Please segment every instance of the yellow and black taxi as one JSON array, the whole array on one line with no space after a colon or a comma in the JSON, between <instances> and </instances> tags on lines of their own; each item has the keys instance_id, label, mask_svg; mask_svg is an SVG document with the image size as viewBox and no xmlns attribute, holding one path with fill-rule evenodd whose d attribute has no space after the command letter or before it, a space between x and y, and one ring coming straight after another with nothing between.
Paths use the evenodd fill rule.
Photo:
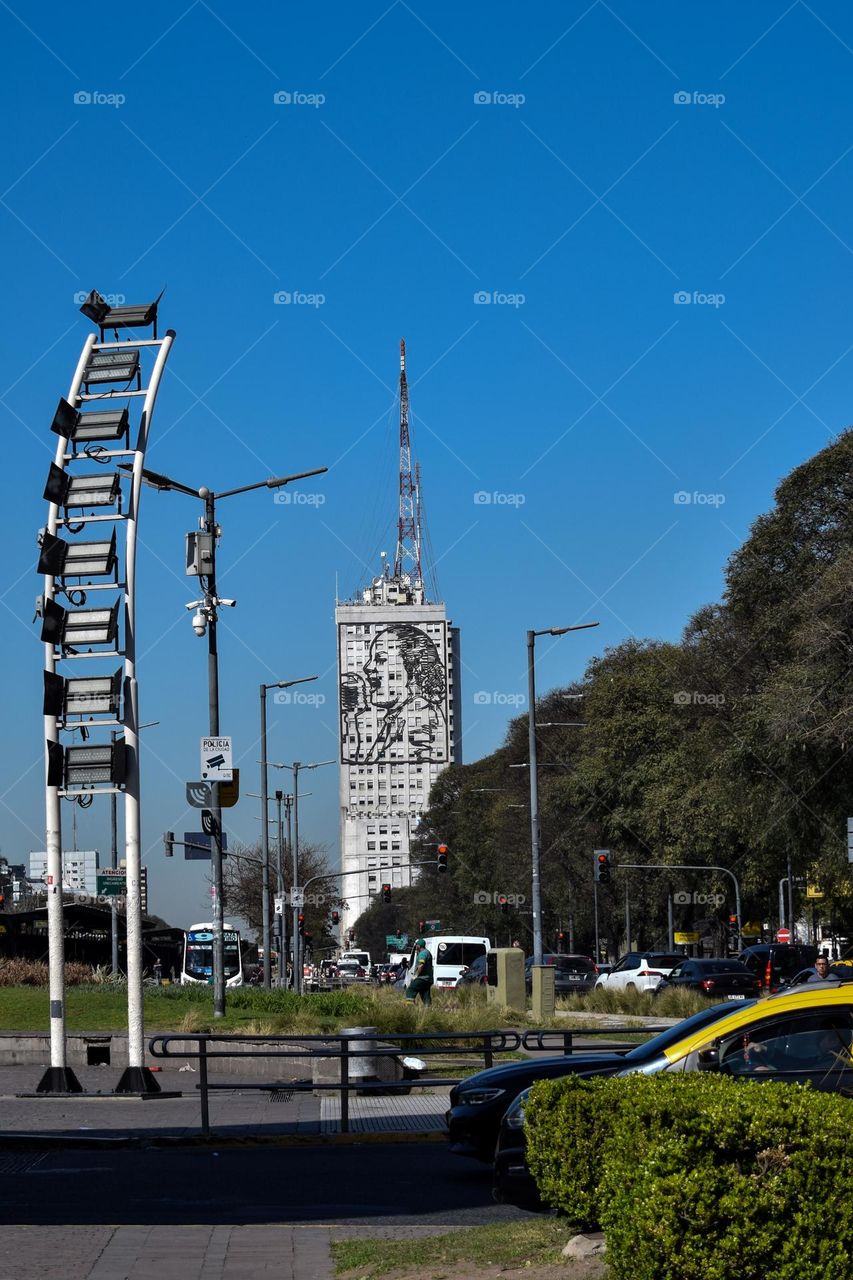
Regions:
<instances>
[{"instance_id":1,"label":"yellow and black taxi","mask_svg":"<svg viewBox=\"0 0 853 1280\"><path fill-rule=\"evenodd\" d=\"M576 1072L582 1076L695 1071L719 1072L759 1082L780 1081L807 1083L818 1090L853 1095L853 983L814 981L759 1000L714 1006L680 1023L626 1055L615 1070ZM502 1118L495 1148L493 1193L499 1201L533 1208L538 1196L526 1164L523 1125L523 1108L529 1085L509 1105ZM477 1076L464 1083L475 1087Z\"/></svg>"}]
</instances>

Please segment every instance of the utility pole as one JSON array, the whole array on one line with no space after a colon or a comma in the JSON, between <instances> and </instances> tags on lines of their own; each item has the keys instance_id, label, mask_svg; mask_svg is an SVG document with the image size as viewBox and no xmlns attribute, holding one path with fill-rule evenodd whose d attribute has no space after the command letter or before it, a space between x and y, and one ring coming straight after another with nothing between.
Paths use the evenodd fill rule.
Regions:
<instances>
[{"instance_id":1,"label":"utility pole","mask_svg":"<svg viewBox=\"0 0 853 1280\"><path fill-rule=\"evenodd\" d=\"M295 760L292 765L293 779L293 820L294 840L291 847L292 861L292 985L294 992L301 993L302 987L301 952L299 925L298 919L301 909L297 904L297 891L299 884L298 849L299 837L298 814L299 772L301 762Z\"/></svg>"},{"instance_id":2,"label":"utility pole","mask_svg":"<svg viewBox=\"0 0 853 1280\"><path fill-rule=\"evenodd\" d=\"M115 896L113 896L111 903L111 969L113 978L117 978L119 974L118 923L118 911ZM115 871L118 866L117 811L117 792L114 788L110 795L111 809L111 866ZM111 744L116 743L118 735L114 729L111 733Z\"/></svg>"}]
</instances>

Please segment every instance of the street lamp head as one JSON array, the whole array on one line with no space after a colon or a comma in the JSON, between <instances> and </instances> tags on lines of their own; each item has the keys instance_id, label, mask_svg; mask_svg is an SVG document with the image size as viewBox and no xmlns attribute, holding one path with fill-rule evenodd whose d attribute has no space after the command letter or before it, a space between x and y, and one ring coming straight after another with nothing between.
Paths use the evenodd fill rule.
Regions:
<instances>
[{"instance_id":1,"label":"street lamp head","mask_svg":"<svg viewBox=\"0 0 853 1280\"><path fill-rule=\"evenodd\" d=\"M201 486L198 490L198 495L202 500L206 500L210 495L210 489L206 486Z\"/></svg>"}]
</instances>

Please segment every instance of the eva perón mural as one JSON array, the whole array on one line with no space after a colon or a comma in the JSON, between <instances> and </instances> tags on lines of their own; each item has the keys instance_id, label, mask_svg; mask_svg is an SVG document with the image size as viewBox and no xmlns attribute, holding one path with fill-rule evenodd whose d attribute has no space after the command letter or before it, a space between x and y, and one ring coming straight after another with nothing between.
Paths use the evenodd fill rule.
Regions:
<instances>
[{"instance_id":1,"label":"eva per\u00f3n mural","mask_svg":"<svg viewBox=\"0 0 853 1280\"><path fill-rule=\"evenodd\" d=\"M438 628L439 649L434 638L419 626L409 623L393 623L357 628L361 634L355 640L344 625L339 629L341 683L340 698L342 759L345 764L374 764L384 760L447 764L449 760L447 646L446 624Z\"/></svg>"}]
</instances>

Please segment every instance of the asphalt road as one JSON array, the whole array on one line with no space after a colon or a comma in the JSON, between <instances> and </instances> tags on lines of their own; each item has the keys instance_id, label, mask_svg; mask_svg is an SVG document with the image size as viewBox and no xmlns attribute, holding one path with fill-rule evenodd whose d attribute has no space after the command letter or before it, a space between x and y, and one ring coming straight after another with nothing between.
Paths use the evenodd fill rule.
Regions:
<instances>
[{"instance_id":1,"label":"asphalt road","mask_svg":"<svg viewBox=\"0 0 853 1280\"><path fill-rule=\"evenodd\" d=\"M251 1224L444 1225L476 1225L528 1216L517 1209L492 1203L489 1168L452 1156L441 1143L373 1143L279 1147L174 1148L0 1152L0 1224Z\"/></svg>"}]
</instances>

